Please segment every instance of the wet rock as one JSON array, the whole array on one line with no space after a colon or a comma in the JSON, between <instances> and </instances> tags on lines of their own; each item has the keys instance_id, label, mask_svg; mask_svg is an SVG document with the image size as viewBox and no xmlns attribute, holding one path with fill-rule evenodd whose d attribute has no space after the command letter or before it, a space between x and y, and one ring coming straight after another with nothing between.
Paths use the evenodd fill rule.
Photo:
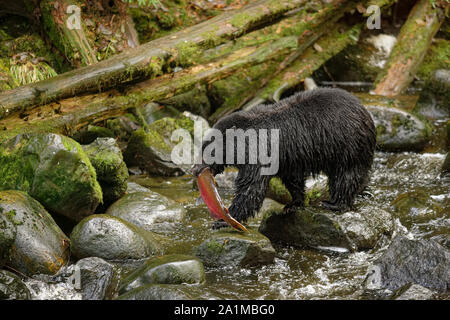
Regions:
<instances>
[{"instance_id":1,"label":"wet rock","mask_svg":"<svg viewBox=\"0 0 450 320\"><path fill-rule=\"evenodd\" d=\"M149 257L161 251L158 237L154 234L137 227L130 223L119 218L106 215L93 215L82 220L73 230L71 236L71 250L74 255L79 258L92 257L98 257L107 260L141 259Z\"/></svg>"},{"instance_id":2,"label":"wet rock","mask_svg":"<svg viewBox=\"0 0 450 320\"><path fill-rule=\"evenodd\" d=\"M128 182L127 185L127 193L129 194L139 192L151 192L151 190L145 187L141 186L141 185L134 182Z\"/></svg>"},{"instance_id":3,"label":"wet rock","mask_svg":"<svg viewBox=\"0 0 450 320\"><path fill-rule=\"evenodd\" d=\"M93 142L98 138L109 138L107 137L114 138L115 136L114 134L110 129L103 127L91 125L88 125L88 126L77 132L72 138L81 144L89 144Z\"/></svg>"},{"instance_id":4,"label":"wet rock","mask_svg":"<svg viewBox=\"0 0 450 320\"><path fill-rule=\"evenodd\" d=\"M130 291L122 295L117 298L119 300L192 300L193 298L189 293L189 287L181 285L155 284L151 284Z\"/></svg>"},{"instance_id":5,"label":"wet rock","mask_svg":"<svg viewBox=\"0 0 450 320\"><path fill-rule=\"evenodd\" d=\"M392 242L386 251L369 267L364 285L366 289L370 291L389 290L394 291L408 284L413 283L418 284L429 289L444 292L448 290L450 286L450 251L432 240L411 240L404 236L398 236Z\"/></svg>"},{"instance_id":6,"label":"wet rock","mask_svg":"<svg viewBox=\"0 0 450 320\"><path fill-rule=\"evenodd\" d=\"M432 119L448 119L450 116L450 70L440 69L433 72L430 77L426 82L424 87L421 92L419 99L413 111L425 117Z\"/></svg>"},{"instance_id":7,"label":"wet rock","mask_svg":"<svg viewBox=\"0 0 450 320\"><path fill-rule=\"evenodd\" d=\"M450 173L450 152L448 152L445 159L441 169L444 174L449 175Z\"/></svg>"},{"instance_id":8,"label":"wet rock","mask_svg":"<svg viewBox=\"0 0 450 320\"><path fill-rule=\"evenodd\" d=\"M135 131L131 137L127 148L124 154L125 162L130 166L137 166L151 174L167 176L174 176L189 172L193 161L193 144L189 145L190 154L188 155L191 159L190 164L177 164L172 161L172 149L182 141L187 142L181 137L172 141L172 133L178 129L186 129L189 135L190 140L194 134L194 121L189 117L182 115L176 118L163 118L154 122L148 126L146 130L142 129Z\"/></svg>"},{"instance_id":9,"label":"wet rock","mask_svg":"<svg viewBox=\"0 0 450 320\"><path fill-rule=\"evenodd\" d=\"M27 275L31 275L40 273L47 274L55 274L62 266L68 262L69 256L69 240L59 228L51 217L42 205L25 193L20 191L0 191L0 228L7 227L4 229L0 230L0 251L7 265Z\"/></svg>"},{"instance_id":10,"label":"wet rock","mask_svg":"<svg viewBox=\"0 0 450 320\"><path fill-rule=\"evenodd\" d=\"M120 292L122 293L150 284L180 284L184 283L191 284L198 284L204 282L205 278L204 268L202 263L196 257L176 254L174 255L170 255L152 258L147 261L144 265L127 276L122 282Z\"/></svg>"},{"instance_id":11,"label":"wet rock","mask_svg":"<svg viewBox=\"0 0 450 320\"><path fill-rule=\"evenodd\" d=\"M139 129L138 120L131 114L126 114L125 116L121 116L117 118L107 120L106 125L109 130L113 132L115 138L119 139L121 141L127 141L131 136L133 132Z\"/></svg>"},{"instance_id":12,"label":"wet rock","mask_svg":"<svg viewBox=\"0 0 450 320\"><path fill-rule=\"evenodd\" d=\"M365 105L367 109L371 114L374 121L377 132L377 147L384 151L421 151L429 140L431 133L431 128L428 123L421 120L416 116L405 111L391 107L387 107L382 105Z\"/></svg>"},{"instance_id":13,"label":"wet rock","mask_svg":"<svg viewBox=\"0 0 450 320\"><path fill-rule=\"evenodd\" d=\"M217 185L219 188L228 189L234 189L235 187L235 181L238 174L238 170L230 167L226 167L228 168L225 168L224 172L215 176L215 180Z\"/></svg>"},{"instance_id":14,"label":"wet rock","mask_svg":"<svg viewBox=\"0 0 450 320\"><path fill-rule=\"evenodd\" d=\"M233 231L222 231L218 232L198 246L194 248L194 254L201 259L206 266L214 267L233 266L249 267L250 266L258 266L272 263L275 256L275 251L270 242L266 237L256 231L249 229L250 232L245 234Z\"/></svg>"},{"instance_id":15,"label":"wet rock","mask_svg":"<svg viewBox=\"0 0 450 320\"><path fill-rule=\"evenodd\" d=\"M343 213L336 213L313 207L307 207L292 214L285 214L281 211L271 211L266 214L261 223L259 231L271 240L297 246L322 247L338 247L345 248L352 251L370 249L375 247L379 239L385 236L391 236L395 226L392 216L387 212L381 209L367 206L361 206L356 210Z\"/></svg>"},{"instance_id":16,"label":"wet rock","mask_svg":"<svg viewBox=\"0 0 450 320\"><path fill-rule=\"evenodd\" d=\"M102 259L95 257L90 257L78 261L75 266L75 274L79 279L79 288L82 292L82 296L83 300L98 300L111 299L115 297L118 291L120 276L118 268Z\"/></svg>"},{"instance_id":17,"label":"wet rock","mask_svg":"<svg viewBox=\"0 0 450 320\"><path fill-rule=\"evenodd\" d=\"M26 285L22 282L21 278L14 274L8 271L4 270L0 270L0 300L30 300L30 293Z\"/></svg>"},{"instance_id":18,"label":"wet rock","mask_svg":"<svg viewBox=\"0 0 450 320\"><path fill-rule=\"evenodd\" d=\"M432 299L435 293L432 291L426 288L416 284L409 284L399 289L394 293L393 298L395 300L428 300Z\"/></svg>"},{"instance_id":19,"label":"wet rock","mask_svg":"<svg viewBox=\"0 0 450 320\"><path fill-rule=\"evenodd\" d=\"M186 211L183 207L174 201L167 198L155 192L150 191L148 192L136 192L127 194L109 207L106 213L112 216L118 217L143 229L155 232L161 232L172 229L184 218Z\"/></svg>"},{"instance_id":20,"label":"wet rock","mask_svg":"<svg viewBox=\"0 0 450 320\"><path fill-rule=\"evenodd\" d=\"M103 201L105 205L108 205L120 198L124 195L127 189L128 169L123 159L121 151L114 138L97 138L95 141L88 145L83 146L83 149L89 158L96 171L98 183L99 182L103 192Z\"/></svg>"},{"instance_id":21,"label":"wet rock","mask_svg":"<svg viewBox=\"0 0 450 320\"><path fill-rule=\"evenodd\" d=\"M79 144L70 138L55 134L21 134L0 145L0 190L6 190L10 189L26 191L34 198L38 200L48 210L54 213L60 214L77 221L93 213L102 199L102 191L96 179L96 174L89 159Z\"/></svg>"}]
</instances>

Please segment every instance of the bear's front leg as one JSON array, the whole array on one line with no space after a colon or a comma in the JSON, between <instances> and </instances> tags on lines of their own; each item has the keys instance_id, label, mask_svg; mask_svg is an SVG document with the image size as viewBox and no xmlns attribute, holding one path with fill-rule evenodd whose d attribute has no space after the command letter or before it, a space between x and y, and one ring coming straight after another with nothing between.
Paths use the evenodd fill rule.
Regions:
<instances>
[{"instance_id":1,"label":"bear's front leg","mask_svg":"<svg viewBox=\"0 0 450 320\"><path fill-rule=\"evenodd\" d=\"M229 212L232 217L240 222L245 222L249 218L254 216L260 209L264 200L269 184L270 176L259 175L259 168L250 167L245 167L240 170L236 180L236 186L235 197L229 209ZM228 226L225 222L220 220L211 225L213 229L217 229Z\"/></svg>"}]
</instances>

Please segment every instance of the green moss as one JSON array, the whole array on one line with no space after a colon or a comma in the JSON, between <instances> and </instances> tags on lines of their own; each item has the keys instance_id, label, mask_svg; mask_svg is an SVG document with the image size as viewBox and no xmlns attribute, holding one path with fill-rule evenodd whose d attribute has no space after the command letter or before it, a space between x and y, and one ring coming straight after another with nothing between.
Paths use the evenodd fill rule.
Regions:
<instances>
[{"instance_id":1,"label":"green moss","mask_svg":"<svg viewBox=\"0 0 450 320\"><path fill-rule=\"evenodd\" d=\"M220 243L215 240L210 240L207 244L207 250L214 255L219 255L223 252L225 248L223 243Z\"/></svg>"},{"instance_id":2,"label":"green moss","mask_svg":"<svg viewBox=\"0 0 450 320\"><path fill-rule=\"evenodd\" d=\"M231 24L235 27L240 29L247 25L251 20L252 17L249 14L245 13L240 13L234 15L231 21Z\"/></svg>"},{"instance_id":3,"label":"green moss","mask_svg":"<svg viewBox=\"0 0 450 320\"><path fill-rule=\"evenodd\" d=\"M450 40L444 39L435 39L431 45L421 65L420 66L417 74L419 78L425 80L429 79L433 71L440 69L445 69L449 67L450 61Z\"/></svg>"},{"instance_id":4,"label":"green moss","mask_svg":"<svg viewBox=\"0 0 450 320\"><path fill-rule=\"evenodd\" d=\"M276 201L284 204L288 203L292 201L292 197L287 189L282 182L280 178L275 177L270 180L269 185L269 189L267 194L267 198L268 197Z\"/></svg>"},{"instance_id":5,"label":"green moss","mask_svg":"<svg viewBox=\"0 0 450 320\"><path fill-rule=\"evenodd\" d=\"M176 58L177 64L181 66L188 66L194 64L199 54L200 50L198 46L193 42L187 41L180 43L176 45L176 52L177 50Z\"/></svg>"}]
</instances>

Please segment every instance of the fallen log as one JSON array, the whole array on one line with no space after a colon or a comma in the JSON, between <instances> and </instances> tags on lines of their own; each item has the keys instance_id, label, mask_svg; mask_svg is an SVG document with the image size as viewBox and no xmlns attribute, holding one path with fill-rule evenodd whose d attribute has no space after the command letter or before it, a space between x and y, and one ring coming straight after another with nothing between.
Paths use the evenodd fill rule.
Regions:
<instances>
[{"instance_id":1,"label":"fallen log","mask_svg":"<svg viewBox=\"0 0 450 320\"><path fill-rule=\"evenodd\" d=\"M394 96L399 94L413 81L414 77L420 66L435 34L444 20L445 16L445 10L437 6L434 8L430 0L419 0L412 9L407 20L401 29L394 47L383 70L379 73L374 83L374 93L379 95L388 96Z\"/></svg>"},{"instance_id":2,"label":"fallen log","mask_svg":"<svg viewBox=\"0 0 450 320\"><path fill-rule=\"evenodd\" d=\"M287 68L281 73L274 77L255 95L253 99L246 104L243 109L247 110L258 104L270 102L275 102L279 101L282 94L289 89L294 88L302 82L329 59L337 54L347 46L357 42L362 26L358 25L346 29L341 25L336 25L331 33L319 39L314 47L310 47Z\"/></svg>"},{"instance_id":3,"label":"fallen log","mask_svg":"<svg viewBox=\"0 0 450 320\"><path fill-rule=\"evenodd\" d=\"M104 91L121 83L128 83L138 79L151 78L162 74L164 68L170 68L168 61L175 58L183 58L201 49L213 47L219 44L238 37L262 25L281 17L283 14L304 4L307 0L283 0L279 1L267 0L259 0L249 4L241 9L225 13L199 24L185 29L166 37L160 38L98 63L68 72L48 80L31 84L0 93L0 119L16 112L24 111L35 105L39 105L88 92L99 92Z\"/></svg>"}]
</instances>

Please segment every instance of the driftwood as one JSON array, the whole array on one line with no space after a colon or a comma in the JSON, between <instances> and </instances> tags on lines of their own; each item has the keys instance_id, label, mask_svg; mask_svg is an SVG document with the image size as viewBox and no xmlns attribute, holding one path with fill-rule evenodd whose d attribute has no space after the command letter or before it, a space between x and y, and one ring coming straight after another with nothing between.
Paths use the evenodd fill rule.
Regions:
<instances>
[{"instance_id":1,"label":"driftwood","mask_svg":"<svg viewBox=\"0 0 450 320\"><path fill-rule=\"evenodd\" d=\"M35 105L39 105L88 92L97 92L104 91L119 84L157 76L162 74L164 69L175 58L185 57L195 51L216 46L219 44L238 37L262 25L279 18L285 13L306 4L307 0L283 0L279 1L267 0L257 0L239 10L225 13L197 25L190 27L166 37L160 38L98 63L71 71L47 80L20 87L0 93L0 119L16 112L24 111Z\"/></svg>"},{"instance_id":2,"label":"driftwood","mask_svg":"<svg viewBox=\"0 0 450 320\"><path fill-rule=\"evenodd\" d=\"M397 41L382 72L377 77L374 84L374 93L385 96L394 96L400 94L413 80L416 73L419 68L435 34L444 20L445 16L444 10L439 7L434 8L429 0L419 0L412 9L405 24L403 25L397 38Z\"/></svg>"}]
</instances>

